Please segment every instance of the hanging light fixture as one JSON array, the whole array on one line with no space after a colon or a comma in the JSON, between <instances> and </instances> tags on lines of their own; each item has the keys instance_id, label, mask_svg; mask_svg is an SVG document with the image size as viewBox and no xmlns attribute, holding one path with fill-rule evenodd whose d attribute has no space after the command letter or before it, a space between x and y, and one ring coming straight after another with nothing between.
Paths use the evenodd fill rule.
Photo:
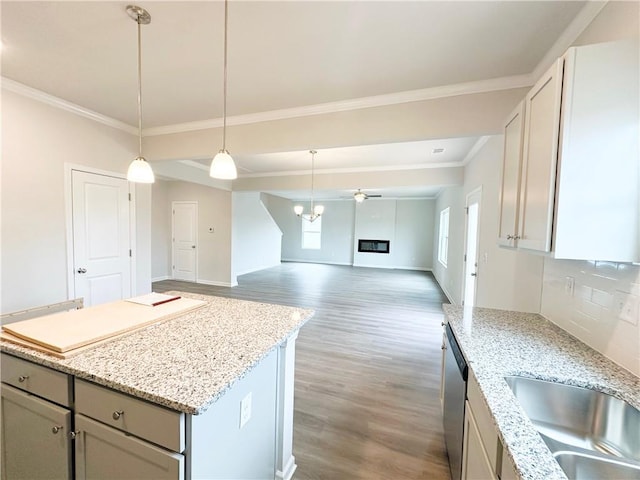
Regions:
<instances>
[{"instance_id":1,"label":"hanging light fixture","mask_svg":"<svg viewBox=\"0 0 640 480\"><path fill-rule=\"evenodd\" d=\"M132 5L126 7L127 14L137 23L138 53L138 125L139 147L139 155L133 160L128 169L127 176L127 181L138 183L154 183L155 179L153 171L151 167L142 154L142 85L141 62L141 25L149 24L151 20L151 16L145 9Z\"/></svg>"},{"instance_id":2,"label":"hanging light fixture","mask_svg":"<svg viewBox=\"0 0 640 480\"><path fill-rule=\"evenodd\" d=\"M294 206L294 211L296 215L310 222L314 221L322 215L324 211L324 206L320 205L314 205L314 159L317 152L314 150L310 150L309 153L311 153L312 158L311 163L312 168L311 173L311 206L309 214L304 214L304 208L302 205L298 205Z\"/></svg>"},{"instance_id":3,"label":"hanging light fixture","mask_svg":"<svg viewBox=\"0 0 640 480\"><path fill-rule=\"evenodd\" d=\"M366 200L368 196L363 192L359 189L358 190L358 191L354 193L354 198L357 203L361 203L365 201L363 200Z\"/></svg>"},{"instance_id":4,"label":"hanging light fixture","mask_svg":"<svg viewBox=\"0 0 640 480\"><path fill-rule=\"evenodd\" d=\"M227 94L227 36L228 14L228 0L225 0L224 25L224 68L223 91L223 137L222 148L215 156L212 161L210 168L210 176L214 178L232 180L237 178L237 171L236 166L232 158L226 148L226 116Z\"/></svg>"}]
</instances>

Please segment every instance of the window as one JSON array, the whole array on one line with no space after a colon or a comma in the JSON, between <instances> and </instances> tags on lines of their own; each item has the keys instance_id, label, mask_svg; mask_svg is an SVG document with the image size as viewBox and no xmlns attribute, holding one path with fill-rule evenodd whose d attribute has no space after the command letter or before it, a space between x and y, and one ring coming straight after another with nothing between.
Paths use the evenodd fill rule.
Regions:
<instances>
[{"instance_id":1,"label":"window","mask_svg":"<svg viewBox=\"0 0 640 480\"><path fill-rule=\"evenodd\" d=\"M440 212L439 232L438 251L438 259L441 264L446 267L447 265L448 250L449 228L449 209L448 207Z\"/></svg>"},{"instance_id":2,"label":"window","mask_svg":"<svg viewBox=\"0 0 640 480\"><path fill-rule=\"evenodd\" d=\"M322 217L318 217L312 222L307 221L306 219L302 219L302 249L321 249L321 239Z\"/></svg>"}]
</instances>

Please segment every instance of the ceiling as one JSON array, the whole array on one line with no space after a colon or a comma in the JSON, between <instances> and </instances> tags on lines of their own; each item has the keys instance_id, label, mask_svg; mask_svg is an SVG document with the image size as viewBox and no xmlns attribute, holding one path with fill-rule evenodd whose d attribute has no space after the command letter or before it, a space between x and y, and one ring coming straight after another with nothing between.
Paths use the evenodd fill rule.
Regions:
<instances>
[{"instance_id":1,"label":"ceiling","mask_svg":"<svg viewBox=\"0 0 640 480\"><path fill-rule=\"evenodd\" d=\"M229 1L229 34L228 113L230 117L296 108L500 78L530 76L587 3L579 1ZM2 1L2 76L129 125L136 125L136 23L125 13L126 2L91 1L83 2ZM153 20L142 28L144 127L155 128L216 119L222 117L223 1L143 1L136 3L148 10ZM316 169L384 169L390 166L461 165L479 138L469 137L383 145L355 146L321 151L316 158ZM310 157L306 151L237 156L241 175L272 175L309 169ZM445 148L443 154L433 154L433 148Z\"/></svg>"}]
</instances>

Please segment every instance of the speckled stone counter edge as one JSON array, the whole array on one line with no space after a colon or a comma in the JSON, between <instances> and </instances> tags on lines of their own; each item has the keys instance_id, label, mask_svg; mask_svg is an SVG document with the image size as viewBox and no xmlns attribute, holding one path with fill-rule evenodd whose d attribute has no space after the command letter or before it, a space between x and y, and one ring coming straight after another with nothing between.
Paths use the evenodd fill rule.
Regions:
<instances>
[{"instance_id":1,"label":"speckled stone counter edge","mask_svg":"<svg viewBox=\"0 0 640 480\"><path fill-rule=\"evenodd\" d=\"M537 314L478 308L468 309L445 304L443 308L461 349L474 374L506 452L521 477L528 480L566 480L566 476L505 382L504 376L518 375L594 389L613 395L640 409L640 379L575 338L559 327Z\"/></svg>"},{"instance_id":2,"label":"speckled stone counter edge","mask_svg":"<svg viewBox=\"0 0 640 480\"><path fill-rule=\"evenodd\" d=\"M268 344L258 352L252 351L243 352L238 356L247 360L236 366L232 378L209 382L216 385L208 391L202 393L192 400L181 398L177 395L156 392L153 388L139 388L127 379L127 375L101 375L92 370L92 363L110 363L109 352L128 342L136 346L136 339L145 339L152 335L160 335L168 329L172 329L186 318L197 322L197 315L207 313L208 304L201 314L197 311L172 319L160 322L137 330L75 356L64 360L4 341L0 341L0 351L11 354L15 356L98 384L151 402L184 413L197 415L202 413L244 377L267 356L294 335L314 314L313 310L278 305L177 292L173 292L188 297L204 300L213 305L224 304L231 308L236 307L240 310L251 312L267 308L276 316L283 318L289 317L294 319L276 327L277 337L274 342L271 338L263 339L263 343ZM258 331L262 319L245 319L255 324ZM139 359L135 351L130 351L130 358ZM258 335L257 331L251 331L250 336ZM176 391L181 390L178 384ZM98 361L92 362L97 357Z\"/></svg>"}]
</instances>

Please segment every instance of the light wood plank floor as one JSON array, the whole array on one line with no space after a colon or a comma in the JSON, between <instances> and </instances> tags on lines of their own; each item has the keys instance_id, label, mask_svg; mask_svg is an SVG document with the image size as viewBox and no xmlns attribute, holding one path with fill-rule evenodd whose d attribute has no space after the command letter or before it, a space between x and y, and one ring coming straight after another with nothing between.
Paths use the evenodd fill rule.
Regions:
<instances>
[{"instance_id":1,"label":"light wood plank floor","mask_svg":"<svg viewBox=\"0 0 640 480\"><path fill-rule=\"evenodd\" d=\"M284 263L280 266L238 277L239 286L231 289L168 280L153 284L154 291L178 290L243 299L315 308L317 313L301 330L297 344L294 433L294 453L298 467L295 480L378 480L450 479L443 437L439 395L440 376L442 304L446 299L430 273L399 270L388 270L312 264Z\"/></svg>"}]
</instances>

